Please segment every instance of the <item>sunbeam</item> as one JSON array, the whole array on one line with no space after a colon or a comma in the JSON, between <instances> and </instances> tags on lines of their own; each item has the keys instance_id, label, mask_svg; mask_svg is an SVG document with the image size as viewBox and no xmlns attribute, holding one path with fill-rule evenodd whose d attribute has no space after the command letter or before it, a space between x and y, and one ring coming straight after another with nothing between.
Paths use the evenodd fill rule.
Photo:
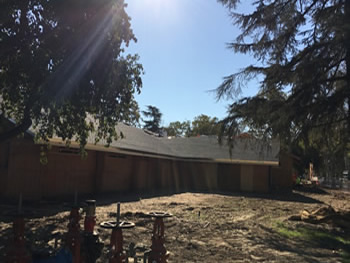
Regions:
<instances>
[{"instance_id":1,"label":"sunbeam","mask_svg":"<svg viewBox=\"0 0 350 263\"><path fill-rule=\"evenodd\" d=\"M88 19L81 29L83 33L81 38L77 40L67 39L65 45L69 46L72 42L76 44L68 58L61 64L60 64L46 84L49 84L49 90L50 96L55 96L57 101L59 101L71 95L74 90L77 89L83 79L89 71L93 70L92 67L97 60L104 62L105 69L120 54L120 50L117 50L118 47L108 47L109 43L108 44L109 39L113 37L111 34L112 27L118 25L116 21L118 14L114 11L117 9L109 5L101 8L93 17ZM94 80L92 75L89 83Z\"/></svg>"}]
</instances>

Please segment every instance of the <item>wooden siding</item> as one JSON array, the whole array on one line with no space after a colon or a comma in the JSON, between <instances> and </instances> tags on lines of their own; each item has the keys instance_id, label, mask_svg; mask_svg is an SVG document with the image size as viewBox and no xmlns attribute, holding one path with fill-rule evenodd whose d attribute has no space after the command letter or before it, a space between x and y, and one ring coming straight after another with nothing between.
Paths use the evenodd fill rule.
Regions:
<instances>
[{"instance_id":1,"label":"wooden siding","mask_svg":"<svg viewBox=\"0 0 350 263\"><path fill-rule=\"evenodd\" d=\"M240 191L240 185L241 175L240 177L241 172L240 165L238 164L218 164L218 188L225 191Z\"/></svg>"},{"instance_id":2,"label":"wooden siding","mask_svg":"<svg viewBox=\"0 0 350 263\"><path fill-rule=\"evenodd\" d=\"M267 166L257 165L259 166L254 166L253 177L253 189L251 189L255 192L265 192L263 193L269 192L270 188L269 190L269 167Z\"/></svg>"},{"instance_id":3,"label":"wooden siding","mask_svg":"<svg viewBox=\"0 0 350 263\"><path fill-rule=\"evenodd\" d=\"M278 167L272 167L271 170L271 189L272 191L281 192L291 191L293 183L292 179L293 167L293 159L291 158L286 154L281 154L280 157L280 166Z\"/></svg>"},{"instance_id":4,"label":"wooden siding","mask_svg":"<svg viewBox=\"0 0 350 263\"><path fill-rule=\"evenodd\" d=\"M242 191L246 191L251 192L254 190L254 180L253 182L254 176L254 167L250 165L249 166L245 165L241 165L241 171L240 176L241 174L240 183L240 188Z\"/></svg>"},{"instance_id":5,"label":"wooden siding","mask_svg":"<svg viewBox=\"0 0 350 263\"><path fill-rule=\"evenodd\" d=\"M291 171L292 163L288 157L282 157L281 162L281 167L275 167L259 164L216 163L211 161L205 162L179 160L156 158L126 154L88 150L88 157L83 159L75 150L70 151L63 147L53 147L48 153L48 165L40 165L40 146L26 139L17 139L8 144L0 144L0 187L1 195L9 197L17 197L21 192L25 199L74 195L75 189L80 193L126 192L168 192L193 191L245 191L266 192L277 189L291 189Z\"/></svg>"}]
</instances>

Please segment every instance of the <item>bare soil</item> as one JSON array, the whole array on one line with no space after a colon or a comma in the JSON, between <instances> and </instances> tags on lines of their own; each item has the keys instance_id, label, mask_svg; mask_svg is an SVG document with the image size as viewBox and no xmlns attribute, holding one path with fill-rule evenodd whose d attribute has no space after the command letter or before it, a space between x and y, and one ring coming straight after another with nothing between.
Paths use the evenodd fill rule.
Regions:
<instances>
[{"instance_id":1,"label":"bare soil","mask_svg":"<svg viewBox=\"0 0 350 263\"><path fill-rule=\"evenodd\" d=\"M331 190L319 189L314 191L300 189L290 194L278 195L267 195L234 193L184 193L151 197L144 197L135 196L121 197L101 196L97 198L97 223L114 220L116 213L116 203L121 200L121 220L135 222L135 228L123 230L125 249L131 241L135 243L138 248L150 248L153 223L153 219L145 216L148 212L161 211L172 213L173 217L165 219L166 248L171 252L168 262L350 262L350 244L349 221L343 220L343 224L339 225L332 221L322 221L316 224L295 220L289 220L291 216L299 215L302 210L312 211L321 207L330 206L337 212L341 213L350 212L350 193L337 190ZM54 250L54 233L58 231L63 237L67 230L69 207L64 204L56 202L24 203L24 208L30 212L26 220L26 235L27 243L32 251ZM2 203L0 218L0 262L4 262L4 254L11 238L12 228L10 212L16 207ZM109 240L111 231L95 226L104 245L102 255L97 262L107 262ZM80 225L83 229L83 219Z\"/></svg>"}]
</instances>

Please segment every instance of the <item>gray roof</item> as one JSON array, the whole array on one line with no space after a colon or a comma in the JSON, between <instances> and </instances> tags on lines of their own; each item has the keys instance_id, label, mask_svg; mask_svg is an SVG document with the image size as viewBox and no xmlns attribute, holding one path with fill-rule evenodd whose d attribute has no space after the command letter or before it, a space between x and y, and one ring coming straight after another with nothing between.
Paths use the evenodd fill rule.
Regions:
<instances>
[{"instance_id":1,"label":"gray roof","mask_svg":"<svg viewBox=\"0 0 350 263\"><path fill-rule=\"evenodd\" d=\"M161 156L185 159L211 160L222 161L231 161L235 160L246 161L273 162L278 162L279 144L276 140L269 143L263 143L255 139L236 139L231 154L229 148L226 143L219 145L217 136L204 136L185 138L175 137L171 138L155 136L141 129L120 123L117 126L118 133L122 132L125 137L112 142L109 147L124 150ZM89 139L90 144L94 144L94 139L92 135ZM105 145L105 141L100 141L98 145Z\"/></svg>"},{"instance_id":2,"label":"gray roof","mask_svg":"<svg viewBox=\"0 0 350 263\"><path fill-rule=\"evenodd\" d=\"M278 165L279 159L279 154L280 146L278 140L273 140L268 143L253 139L236 139L231 152L226 142L219 144L217 136L203 136L186 138L172 137L174 138L160 137L141 129L123 124L119 122L116 128L118 133L123 133L124 137L112 142L108 148L105 147L106 141L102 140L95 145L95 138L94 134L90 135L88 139L87 149L93 149L101 151L119 152L124 151L161 157L170 158L200 160L212 160L218 162L252 162L275 165ZM60 138L56 137L50 140L52 144L60 146L65 145ZM35 132L30 129L26 132L33 137ZM12 124L16 123L11 119L7 119ZM73 143L71 146L75 147L78 145Z\"/></svg>"}]
</instances>

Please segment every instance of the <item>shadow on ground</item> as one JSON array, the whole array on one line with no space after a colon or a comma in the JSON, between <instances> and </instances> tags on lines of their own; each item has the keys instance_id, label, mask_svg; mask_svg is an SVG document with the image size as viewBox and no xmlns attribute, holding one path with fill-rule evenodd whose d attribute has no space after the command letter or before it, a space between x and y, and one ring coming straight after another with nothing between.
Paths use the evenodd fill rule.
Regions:
<instances>
[{"instance_id":1,"label":"shadow on ground","mask_svg":"<svg viewBox=\"0 0 350 263\"><path fill-rule=\"evenodd\" d=\"M305 192L299 190L284 194L278 193L267 193L263 194L257 193L235 192L213 191L173 191L161 192L157 191L147 192L116 193L96 194L88 194L79 196L79 203L81 207L85 206L85 200L92 199L96 200L96 205L101 206L113 204L119 202L131 202L158 197L167 196L188 192L192 193L211 194L216 194L225 196L229 196L249 198L254 198L270 200L315 204L322 204L322 202L302 194ZM68 212L73 204L73 197L64 196L64 197L52 199L45 199L37 201L29 201L23 202L23 210L27 218L39 218L45 216L52 216L58 213L66 211ZM17 210L17 205L15 200L10 200L2 199L0 206L0 222L11 222L12 219ZM319 191L327 195L327 192L321 189Z\"/></svg>"},{"instance_id":2,"label":"shadow on ground","mask_svg":"<svg viewBox=\"0 0 350 263\"><path fill-rule=\"evenodd\" d=\"M317 186L306 186L298 185L294 187L294 190L298 192L305 193L311 193L327 195L329 194L325 189Z\"/></svg>"},{"instance_id":3,"label":"shadow on ground","mask_svg":"<svg viewBox=\"0 0 350 263\"><path fill-rule=\"evenodd\" d=\"M252 247L257 246L268 246L270 249L265 249L263 253L257 256L267 257L271 259L275 256L275 261L288 262L289 255L291 260L297 254L301 262L308 262L312 263L317 262L324 262L325 258L334 257L335 262L349 262L350 258L350 240L347 233L340 229L327 229L327 227L302 223L295 226L287 225L279 221L274 228L269 228L263 225L259 225L260 230L263 232L258 235L251 236ZM271 253L271 255L266 254Z\"/></svg>"},{"instance_id":4,"label":"shadow on ground","mask_svg":"<svg viewBox=\"0 0 350 263\"><path fill-rule=\"evenodd\" d=\"M222 195L240 197L251 198L255 198L262 199L279 201L292 202L304 203L313 204L322 204L322 202L316 199L306 196L302 193L300 193L295 191L293 192L283 194L279 193L268 193L264 194L258 193L254 193L234 192L236 193L228 192L214 192L214 194L218 194Z\"/></svg>"}]
</instances>

